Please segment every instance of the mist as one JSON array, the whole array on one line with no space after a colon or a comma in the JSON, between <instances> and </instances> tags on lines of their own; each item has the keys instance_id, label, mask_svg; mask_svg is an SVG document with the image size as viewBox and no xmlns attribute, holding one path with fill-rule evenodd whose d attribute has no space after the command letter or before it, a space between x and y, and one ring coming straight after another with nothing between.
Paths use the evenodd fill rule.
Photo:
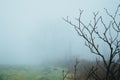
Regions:
<instances>
[{"instance_id":1,"label":"mist","mask_svg":"<svg viewBox=\"0 0 120 80\"><path fill-rule=\"evenodd\" d=\"M83 40L78 36L73 27L65 23L65 21L61 18L64 17L69 16L74 20L79 14L79 9L83 9L84 11L83 20L86 22L90 20L88 19L92 19L92 12L96 11L100 11L100 15L104 13L104 8L106 8L110 10L111 13L115 8L116 10L116 5L118 4L118 0L115 1L111 0L83 0L32 0L0 0L0 64L40 64L49 61L55 61L61 59L65 59L66 57L67 56L78 57L81 59L93 60L95 58L94 54L90 54L90 53L89 49L85 46L84 45L84 40Z\"/></svg>"}]
</instances>

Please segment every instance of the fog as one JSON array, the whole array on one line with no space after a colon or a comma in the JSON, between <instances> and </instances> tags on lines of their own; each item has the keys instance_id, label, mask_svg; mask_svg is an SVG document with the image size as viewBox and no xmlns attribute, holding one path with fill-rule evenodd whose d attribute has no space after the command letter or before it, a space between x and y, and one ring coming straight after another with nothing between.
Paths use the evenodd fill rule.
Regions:
<instances>
[{"instance_id":1,"label":"fog","mask_svg":"<svg viewBox=\"0 0 120 80\"><path fill-rule=\"evenodd\" d=\"M67 55L68 56L78 57L81 59L86 59L91 60L95 58L95 57L92 53L91 55L89 49L85 46L84 45L84 41L78 36L73 27L69 25L64 21L63 21L62 17L70 16L72 20L79 15L79 9L84 9L84 15L82 16L86 18L82 19L87 22L91 17L93 11L100 11L102 15L103 13L105 8L109 9L111 12L116 9L116 5L118 5L119 0L0 0L0 64L40 64L44 62L45 61L52 61L61 59L65 59Z\"/></svg>"}]
</instances>

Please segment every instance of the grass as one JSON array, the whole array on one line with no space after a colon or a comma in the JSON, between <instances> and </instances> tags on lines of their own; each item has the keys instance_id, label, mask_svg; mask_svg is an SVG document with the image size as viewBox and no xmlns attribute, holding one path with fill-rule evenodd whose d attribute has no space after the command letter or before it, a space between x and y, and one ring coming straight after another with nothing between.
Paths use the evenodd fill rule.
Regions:
<instances>
[{"instance_id":1,"label":"grass","mask_svg":"<svg viewBox=\"0 0 120 80\"><path fill-rule=\"evenodd\" d=\"M43 67L29 66L10 66L6 65L8 66L4 65L5 66L1 65L0 68L0 80L62 80L62 72L63 68L57 67Z\"/></svg>"}]
</instances>

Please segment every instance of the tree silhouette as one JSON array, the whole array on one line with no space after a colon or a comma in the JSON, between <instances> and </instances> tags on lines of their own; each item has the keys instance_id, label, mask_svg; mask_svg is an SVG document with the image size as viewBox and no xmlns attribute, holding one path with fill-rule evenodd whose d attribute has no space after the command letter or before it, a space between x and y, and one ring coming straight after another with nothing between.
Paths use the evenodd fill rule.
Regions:
<instances>
[{"instance_id":1,"label":"tree silhouette","mask_svg":"<svg viewBox=\"0 0 120 80\"><path fill-rule=\"evenodd\" d=\"M92 80L120 80L120 34L120 14L119 12L120 4L119 4L116 9L114 13L115 14L111 14L108 10L109 9L105 9L105 12L109 21L107 22L103 19L107 17L104 17L103 15L99 15L99 12L93 12L93 19L87 24L83 22L81 18L83 13L83 10L80 10L79 17L75 19L78 23L79 24L75 24L68 18L70 17L64 18L63 19L63 20L73 26L75 30L81 38L85 40L85 46L87 46L90 50L93 53L100 57L100 59L95 61L97 62L97 64L96 66L92 66L92 68L90 68L90 72L87 74L89 75L87 79L91 80L90 79L90 75L92 78ZM101 71L106 75L104 76L100 76L99 72L100 68L104 71ZM101 49L105 46L107 46L106 51L107 49L107 52L103 52ZM103 65L102 68L100 63L102 60ZM107 58L105 55L104 54L110 55ZM101 45L102 44L99 42L105 43ZM103 77L102 79L99 77ZM102 28L101 30L99 29Z\"/></svg>"}]
</instances>

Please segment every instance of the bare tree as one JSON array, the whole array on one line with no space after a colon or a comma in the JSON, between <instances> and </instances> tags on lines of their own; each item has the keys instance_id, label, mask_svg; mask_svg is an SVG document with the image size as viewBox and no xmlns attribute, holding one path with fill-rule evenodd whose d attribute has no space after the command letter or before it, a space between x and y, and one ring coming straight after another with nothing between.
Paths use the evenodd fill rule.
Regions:
<instances>
[{"instance_id":1,"label":"bare tree","mask_svg":"<svg viewBox=\"0 0 120 80\"><path fill-rule=\"evenodd\" d=\"M120 4L119 4L116 9L114 13L115 14L111 14L108 10L109 9L105 9L105 13L106 13L108 18L110 18L109 21L110 22L105 22L104 17L100 15L99 16L99 12L95 13L94 11L93 14L93 18L88 24L84 23L81 19L83 12L83 10L80 10L79 17L74 19L78 22L78 24L74 24L69 18L70 17L64 18L63 18L65 22L66 22L73 26L75 30L78 34L79 36L85 40L85 46L87 46L90 50L93 53L99 56L102 61L104 66L103 67L103 71L104 69L105 76L104 80L120 80L120 66L119 68L120 60L120 35L119 37L120 29L120 17L119 19L120 15L119 12ZM96 80L100 80L99 76L97 74L98 68L97 70L98 66L100 69L99 61L95 61L97 62L97 66L92 67L90 70L90 75L94 76L94 79ZM102 51L101 50L102 46L103 47L106 46L107 46L107 49L109 53L105 53ZM107 57L103 54L107 54L110 56L108 57ZM103 44L101 45L99 42L100 41L105 44ZM100 32L99 27L103 28L102 29ZM118 58L118 59L115 58L119 57Z\"/></svg>"}]
</instances>

